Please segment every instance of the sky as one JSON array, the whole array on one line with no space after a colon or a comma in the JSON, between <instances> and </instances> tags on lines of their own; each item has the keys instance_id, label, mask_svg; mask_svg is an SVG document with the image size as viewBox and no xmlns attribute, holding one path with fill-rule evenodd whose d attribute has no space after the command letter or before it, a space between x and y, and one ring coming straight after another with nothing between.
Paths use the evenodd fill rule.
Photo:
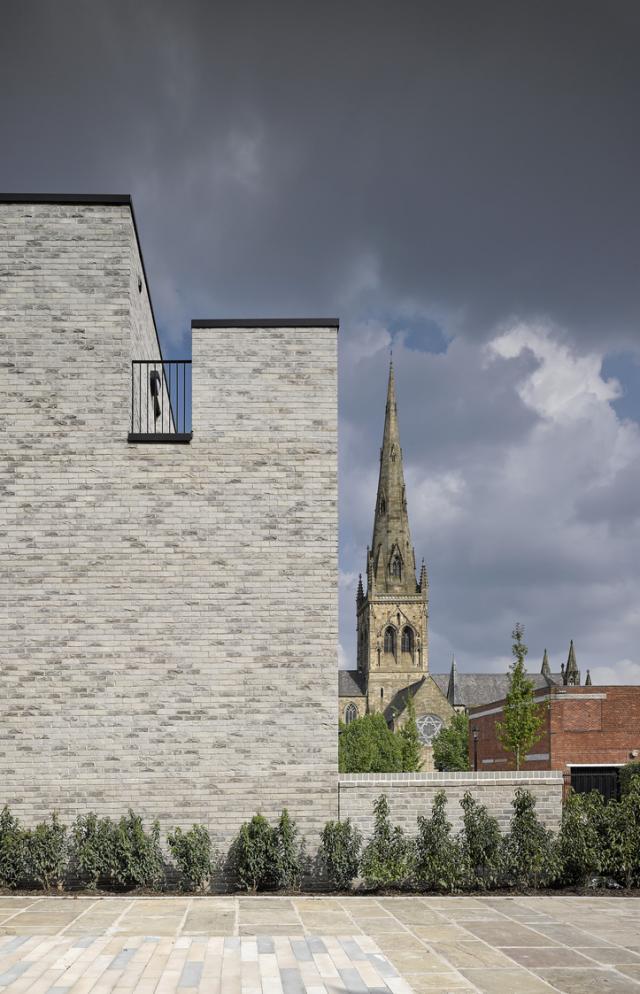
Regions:
<instances>
[{"instance_id":1,"label":"sky","mask_svg":"<svg viewBox=\"0 0 640 994\"><path fill-rule=\"evenodd\" d=\"M3 0L0 40L0 188L8 192L132 193L161 338L167 357L188 357L191 317L340 316L340 660L354 667L355 591L371 536L389 354L393 350L410 519L418 563L424 557L430 572L430 669L445 672L455 651L459 670L502 671L508 664L513 623L524 623L531 669L538 669L545 646L557 670L574 638L579 666L597 682L640 683L640 58L640 5L634 0L418 0L326 0L310 3L191 0Z\"/></svg>"}]
</instances>

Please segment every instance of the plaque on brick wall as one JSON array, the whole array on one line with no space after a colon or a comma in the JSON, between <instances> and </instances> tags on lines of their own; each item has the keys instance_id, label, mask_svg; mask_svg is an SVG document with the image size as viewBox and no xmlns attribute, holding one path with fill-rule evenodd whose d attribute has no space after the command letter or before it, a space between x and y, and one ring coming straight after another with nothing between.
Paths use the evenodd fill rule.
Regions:
<instances>
[{"instance_id":1,"label":"plaque on brick wall","mask_svg":"<svg viewBox=\"0 0 640 994\"><path fill-rule=\"evenodd\" d=\"M420 739L423 744L430 745L433 739L443 726L443 720L438 716L434 714L427 714L417 718L416 722Z\"/></svg>"}]
</instances>

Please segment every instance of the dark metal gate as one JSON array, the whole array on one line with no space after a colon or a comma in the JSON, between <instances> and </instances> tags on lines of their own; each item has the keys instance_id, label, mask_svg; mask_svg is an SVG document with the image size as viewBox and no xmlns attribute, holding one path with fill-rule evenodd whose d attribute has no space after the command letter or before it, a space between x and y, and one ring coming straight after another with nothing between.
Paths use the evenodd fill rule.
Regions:
<instances>
[{"instance_id":1,"label":"dark metal gate","mask_svg":"<svg viewBox=\"0 0 640 994\"><path fill-rule=\"evenodd\" d=\"M597 789L607 801L612 799L618 800L620 796L620 789L618 767L586 767L571 767L571 787L578 793L587 793Z\"/></svg>"}]
</instances>

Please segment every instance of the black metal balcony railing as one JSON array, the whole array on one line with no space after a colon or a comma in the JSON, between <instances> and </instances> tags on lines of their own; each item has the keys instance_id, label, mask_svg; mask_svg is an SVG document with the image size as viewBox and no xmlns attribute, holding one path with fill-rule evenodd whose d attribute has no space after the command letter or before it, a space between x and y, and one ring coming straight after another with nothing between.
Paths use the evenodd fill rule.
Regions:
<instances>
[{"instance_id":1,"label":"black metal balcony railing","mask_svg":"<svg viewBox=\"0 0 640 994\"><path fill-rule=\"evenodd\" d=\"M191 360L133 360L132 364L131 381L131 418L128 442L154 442L187 443L192 439L191 422Z\"/></svg>"}]
</instances>

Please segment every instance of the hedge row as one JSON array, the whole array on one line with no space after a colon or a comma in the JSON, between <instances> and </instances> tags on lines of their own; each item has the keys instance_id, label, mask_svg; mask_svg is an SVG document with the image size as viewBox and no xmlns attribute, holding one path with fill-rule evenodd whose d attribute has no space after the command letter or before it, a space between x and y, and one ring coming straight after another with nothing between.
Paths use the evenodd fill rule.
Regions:
<instances>
[{"instance_id":1,"label":"hedge row","mask_svg":"<svg viewBox=\"0 0 640 994\"><path fill-rule=\"evenodd\" d=\"M414 838L390 822L388 799L383 794L374 802L374 831L364 848L360 832L348 820L327 822L314 860L309 859L295 823L284 809L275 827L259 814L243 824L224 861L214 850L207 828L195 824L187 833L177 829L167 835L168 847L183 890L207 891L214 870L223 871L247 891L297 889L303 877L314 878L319 885L348 891L356 881L367 889L394 888L445 893L503 888L530 889L571 886L640 886L640 778L632 777L621 800L605 803L600 793L570 795L564 807L560 833L554 834L543 826L535 813L535 799L527 790L516 790L509 832L502 836L496 819L467 792L462 799L462 830L455 835L446 815L447 800L444 791L436 794L430 815L419 815ZM6 806L0 816L0 886L62 888L65 882L121 890L138 887L163 890L172 867L164 862L157 821L146 832L141 818L132 811L117 822L91 813L77 818L69 831L56 816L32 829L23 829Z\"/></svg>"}]
</instances>

